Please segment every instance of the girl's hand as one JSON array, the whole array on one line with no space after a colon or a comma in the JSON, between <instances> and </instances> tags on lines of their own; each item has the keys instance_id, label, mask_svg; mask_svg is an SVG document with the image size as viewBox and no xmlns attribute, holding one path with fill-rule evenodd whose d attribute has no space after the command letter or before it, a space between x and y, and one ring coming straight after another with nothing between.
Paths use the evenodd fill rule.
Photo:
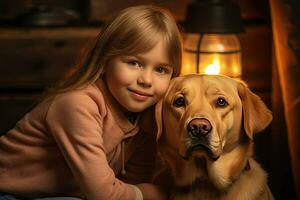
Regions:
<instances>
[{"instance_id":1,"label":"girl's hand","mask_svg":"<svg viewBox=\"0 0 300 200\"><path fill-rule=\"evenodd\" d=\"M167 196L165 192L157 186L153 184L145 183L140 184L136 185L141 191L143 195L143 199L146 200L167 200Z\"/></svg>"}]
</instances>

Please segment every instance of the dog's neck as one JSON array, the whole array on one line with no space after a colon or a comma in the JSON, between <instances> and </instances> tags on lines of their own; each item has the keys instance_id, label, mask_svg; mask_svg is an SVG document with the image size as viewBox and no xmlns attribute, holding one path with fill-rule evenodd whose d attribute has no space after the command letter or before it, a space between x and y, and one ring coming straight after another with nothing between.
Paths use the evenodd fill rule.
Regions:
<instances>
[{"instance_id":1,"label":"dog's neck","mask_svg":"<svg viewBox=\"0 0 300 200\"><path fill-rule=\"evenodd\" d=\"M251 170L251 166L249 160L248 160L245 165L243 169L240 173L232 182L229 188L227 189L222 190L218 188L210 181L206 178L205 179L201 178L196 178L195 181L190 184L185 185L181 186L175 185L174 189L177 194L180 195L192 194L193 193L200 190L203 191L211 191L208 193L213 194L217 197L220 196L221 196L227 193L230 187L240 178L243 173L248 172Z\"/></svg>"},{"instance_id":2,"label":"dog's neck","mask_svg":"<svg viewBox=\"0 0 300 200\"><path fill-rule=\"evenodd\" d=\"M213 194L217 197L222 195L226 192L224 191L222 191L217 188L207 179L196 178L194 182L190 184L182 186L175 186L174 189L175 190L174 192L178 195L185 195L192 194L199 190L209 192L207 193Z\"/></svg>"}]
</instances>

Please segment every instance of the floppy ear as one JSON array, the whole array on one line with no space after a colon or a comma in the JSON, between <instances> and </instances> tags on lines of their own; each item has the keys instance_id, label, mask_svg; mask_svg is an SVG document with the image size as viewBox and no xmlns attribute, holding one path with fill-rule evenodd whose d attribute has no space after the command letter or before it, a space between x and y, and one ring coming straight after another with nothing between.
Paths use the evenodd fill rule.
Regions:
<instances>
[{"instance_id":1,"label":"floppy ear","mask_svg":"<svg viewBox=\"0 0 300 200\"><path fill-rule=\"evenodd\" d=\"M260 98L260 97L255 94L252 92L250 90L245 83L239 81L238 86L238 93L242 102L243 116L243 122L244 128L246 133L250 139L253 139L253 134L257 133L263 130L269 125L272 120L272 114L265 104Z\"/></svg>"},{"instance_id":2,"label":"floppy ear","mask_svg":"<svg viewBox=\"0 0 300 200\"><path fill-rule=\"evenodd\" d=\"M183 77L176 77L171 80L168 88L165 94L157 103L155 107L155 118L156 122L157 130L156 140L158 141L161 136L161 135L163 132L164 127L163 126L163 103L165 98L173 86L179 81L183 79Z\"/></svg>"},{"instance_id":3,"label":"floppy ear","mask_svg":"<svg viewBox=\"0 0 300 200\"><path fill-rule=\"evenodd\" d=\"M156 141L158 141L162 133L163 129L162 113L163 98L156 104L155 109L155 119L157 128Z\"/></svg>"}]
</instances>

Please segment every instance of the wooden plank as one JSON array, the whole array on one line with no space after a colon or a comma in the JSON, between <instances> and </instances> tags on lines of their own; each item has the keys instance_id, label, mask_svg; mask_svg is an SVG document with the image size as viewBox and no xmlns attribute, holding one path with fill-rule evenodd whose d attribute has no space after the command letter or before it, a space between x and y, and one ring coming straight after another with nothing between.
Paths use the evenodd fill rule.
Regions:
<instances>
[{"instance_id":1,"label":"wooden plank","mask_svg":"<svg viewBox=\"0 0 300 200\"><path fill-rule=\"evenodd\" d=\"M87 45L89 41L95 38L99 32L100 28L63 28L59 29L4 29L0 30L0 88L11 87L44 87L62 78L69 69L73 67L77 60L83 47Z\"/></svg>"}]
</instances>

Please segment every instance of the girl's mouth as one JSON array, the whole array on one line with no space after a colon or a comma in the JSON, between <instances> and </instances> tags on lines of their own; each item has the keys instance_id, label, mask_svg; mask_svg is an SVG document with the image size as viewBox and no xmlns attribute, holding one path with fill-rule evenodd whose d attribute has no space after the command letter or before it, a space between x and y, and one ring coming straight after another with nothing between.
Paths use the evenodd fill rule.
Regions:
<instances>
[{"instance_id":1,"label":"girl's mouth","mask_svg":"<svg viewBox=\"0 0 300 200\"><path fill-rule=\"evenodd\" d=\"M148 99L148 98L153 96L154 95L144 92L135 90L129 89L128 90L133 98L138 101L144 101Z\"/></svg>"}]
</instances>

